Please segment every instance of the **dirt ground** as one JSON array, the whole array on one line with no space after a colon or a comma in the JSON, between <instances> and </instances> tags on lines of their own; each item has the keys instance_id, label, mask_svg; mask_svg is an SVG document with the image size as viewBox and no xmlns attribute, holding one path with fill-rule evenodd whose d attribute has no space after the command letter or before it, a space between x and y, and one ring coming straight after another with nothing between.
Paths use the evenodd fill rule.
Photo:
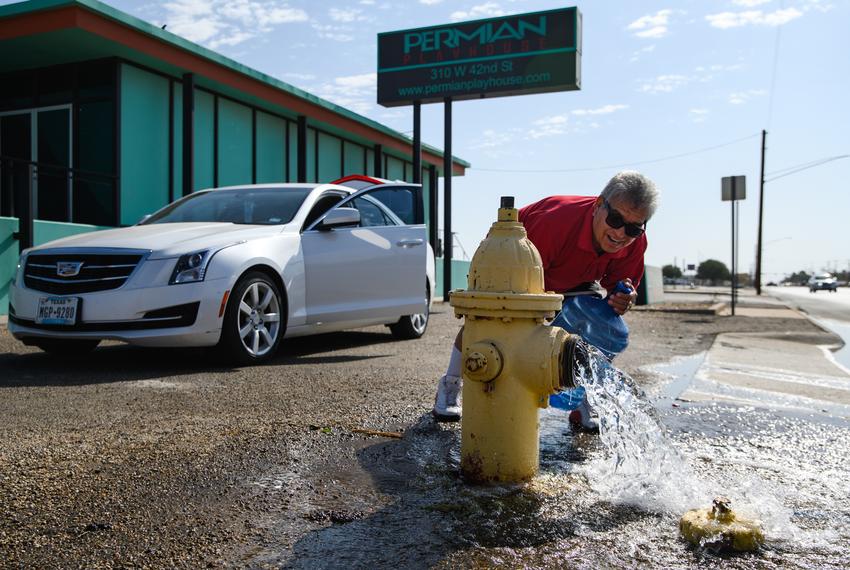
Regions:
<instances>
[{"instance_id":1,"label":"dirt ground","mask_svg":"<svg viewBox=\"0 0 850 570\"><path fill-rule=\"evenodd\" d=\"M220 365L209 351L137 349L111 342L88 356L61 361L19 344L3 329L0 333L0 560L3 568L200 567L286 565L287 556L296 557L309 533L365 516L393 498L411 465L399 450L381 455L379 444L393 440L354 431L361 429L406 433L434 428L430 413L436 381L446 366L449 346L460 324L447 305L437 304L427 334L418 341L394 341L384 327L289 341L270 365L235 369ZM821 332L806 319L729 317L654 309L638 309L627 315L633 341L617 363L647 388L655 379L641 367L706 350L719 332L744 331ZM369 477L370 464L391 467L392 477ZM340 473L347 473L346 484L334 484Z\"/></svg>"}]
</instances>

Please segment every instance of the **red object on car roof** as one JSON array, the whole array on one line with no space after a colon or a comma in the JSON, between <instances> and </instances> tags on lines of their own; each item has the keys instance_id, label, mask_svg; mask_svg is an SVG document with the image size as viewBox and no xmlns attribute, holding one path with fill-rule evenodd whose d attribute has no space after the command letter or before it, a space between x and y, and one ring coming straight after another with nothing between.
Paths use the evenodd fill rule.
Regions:
<instances>
[{"instance_id":1,"label":"red object on car roof","mask_svg":"<svg viewBox=\"0 0 850 570\"><path fill-rule=\"evenodd\" d=\"M358 174L353 174L340 178L330 183L335 184L339 184L343 185L347 182L367 182L373 184L380 184L388 181L364 175Z\"/></svg>"}]
</instances>

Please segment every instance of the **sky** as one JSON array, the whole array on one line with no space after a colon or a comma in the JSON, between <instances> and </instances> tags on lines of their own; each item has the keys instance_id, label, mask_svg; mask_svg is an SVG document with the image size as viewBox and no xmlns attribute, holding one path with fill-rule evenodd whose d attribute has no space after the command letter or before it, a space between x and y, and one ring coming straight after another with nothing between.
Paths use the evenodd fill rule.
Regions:
<instances>
[{"instance_id":1,"label":"sky","mask_svg":"<svg viewBox=\"0 0 850 570\"><path fill-rule=\"evenodd\" d=\"M721 201L721 177L746 175L747 197L740 203L739 270L754 270L757 232L762 128L767 131L763 274L766 282L797 270L850 269L850 158L829 159L850 155L850 33L850 0L602 0L564 3L541 0L176 0L158 1L110 0L108 4L277 78L407 134L412 132L412 108L383 108L376 103L377 33L577 5L583 16L582 90L457 102L453 106L453 154L471 163L464 177L453 179L452 229L457 232L456 258L470 257L494 220L501 195L513 195L521 206L554 194L597 195L616 171L636 169L653 179L661 190L661 205L648 225L647 265L696 264L712 257L731 266L731 203ZM423 142L443 148L443 105L429 104L422 107Z\"/></svg>"}]
</instances>

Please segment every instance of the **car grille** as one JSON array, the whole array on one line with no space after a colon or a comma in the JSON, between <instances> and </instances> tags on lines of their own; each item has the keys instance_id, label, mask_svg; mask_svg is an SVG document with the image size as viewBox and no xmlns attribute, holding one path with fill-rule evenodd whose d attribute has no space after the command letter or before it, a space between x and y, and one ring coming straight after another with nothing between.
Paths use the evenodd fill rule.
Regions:
<instances>
[{"instance_id":1,"label":"car grille","mask_svg":"<svg viewBox=\"0 0 850 570\"><path fill-rule=\"evenodd\" d=\"M86 253L40 254L34 253L27 256L24 272L24 283L28 288L52 294L62 295L94 292L115 289L121 287L132 273L142 258L142 254L102 254ZM59 269L63 264L73 264L71 268L80 263L78 272L74 275L61 276Z\"/></svg>"}]
</instances>

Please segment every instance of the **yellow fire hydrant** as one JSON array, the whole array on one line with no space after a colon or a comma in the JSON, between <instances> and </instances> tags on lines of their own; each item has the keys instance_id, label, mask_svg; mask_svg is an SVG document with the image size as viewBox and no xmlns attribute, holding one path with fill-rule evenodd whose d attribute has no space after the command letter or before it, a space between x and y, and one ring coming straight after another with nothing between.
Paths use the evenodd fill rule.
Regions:
<instances>
[{"instance_id":1,"label":"yellow fire hydrant","mask_svg":"<svg viewBox=\"0 0 850 570\"><path fill-rule=\"evenodd\" d=\"M533 477L539 469L539 437L538 408L547 408L550 395L574 385L572 373L576 338L560 328L544 325L561 309L562 295L544 291L543 267L540 255L527 236L511 197L503 197L498 217L473 257L468 278L468 290L451 291L450 301L456 316L465 318L462 342L463 367L462 474L465 480L472 482L519 482Z\"/></svg>"}]
</instances>

